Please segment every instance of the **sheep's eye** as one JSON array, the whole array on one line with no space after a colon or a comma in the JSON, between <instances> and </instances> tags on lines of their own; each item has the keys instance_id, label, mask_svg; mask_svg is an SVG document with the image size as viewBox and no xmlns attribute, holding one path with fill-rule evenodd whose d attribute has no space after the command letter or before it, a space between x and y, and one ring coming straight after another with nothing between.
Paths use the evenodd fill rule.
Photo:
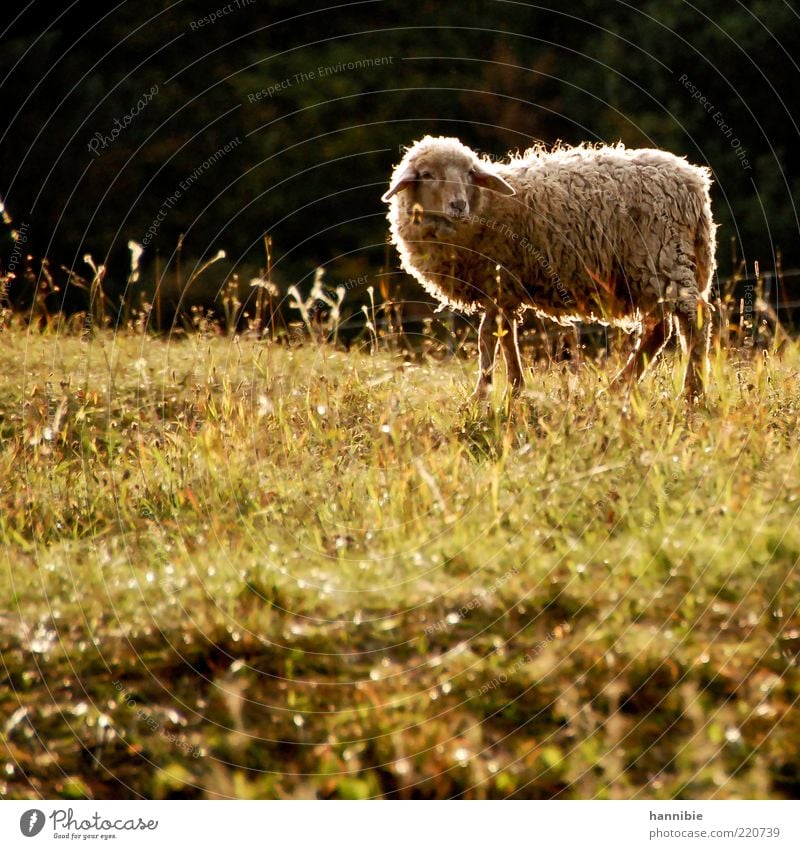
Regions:
<instances>
[{"instance_id":1,"label":"sheep's eye","mask_svg":"<svg viewBox=\"0 0 800 849\"><path fill-rule=\"evenodd\" d=\"M420 173L420 178L424 180L429 180L433 179L433 174L429 171L424 171Z\"/></svg>"}]
</instances>

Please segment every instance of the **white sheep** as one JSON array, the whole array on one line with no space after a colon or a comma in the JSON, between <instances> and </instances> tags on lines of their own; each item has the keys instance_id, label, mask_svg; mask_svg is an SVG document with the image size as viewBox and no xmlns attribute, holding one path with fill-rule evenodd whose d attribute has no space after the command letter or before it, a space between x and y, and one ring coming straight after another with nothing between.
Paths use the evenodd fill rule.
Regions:
<instances>
[{"instance_id":1,"label":"white sheep","mask_svg":"<svg viewBox=\"0 0 800 849\"><path fill-rule=\"evenodd\" d=\"M382 198L391 204L388 215L392 239L400 254L403 268L444 305L469 313L480 312L478 398L488 393L499 340L513 393L525 385L516 334L520 313L527 308L564 325L589 320L638 332L633 351L616 380L636 379L661 351L675 328L688 361L684 384L690 393L701 393L706 381L711 328L709 294L715 267L715 229L709 200L710 172L670 153L652 149L626 149L622 145L559 147L549 152L539 146L499 164L482 158L457 139L427 136L407 150Z\"/></svg>"}]
</instances>

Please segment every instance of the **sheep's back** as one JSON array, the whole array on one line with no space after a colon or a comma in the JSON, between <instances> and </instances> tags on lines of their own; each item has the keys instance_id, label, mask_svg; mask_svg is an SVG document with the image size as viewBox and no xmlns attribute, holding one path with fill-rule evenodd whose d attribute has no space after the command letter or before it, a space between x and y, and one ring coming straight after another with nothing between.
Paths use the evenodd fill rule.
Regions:
<instances>
[{"instance_id":1,"label":"sheep's back","mask_svg":"<svg viewBox=\"0 0 800 849\"><path fill-rule=\"evenodd\" d=\"M692 252L700 233L711 228L710 173L664 151L578 148L518 159L497 170L518 191L516 196L492 202L505 227L517 228L518 238L507 239L501 260L511 268L518 267L528 299L555 314L565 314L576 305L595 316L598 309L616 313L640 308L649 309L665 297L671 278L685 274L688 263L684 255ZM566 304L565 290L574 294L575 302Z\"/></svg>"},{"instance_id":2,"label":"sheep's back","mask_svg":"<svg viewBox=\"0 0 800 849\"><path fill-rule=\"evenodd\" d=\"M493 167L517 192L512 198L486 193L469 226L460 227L453 244L416 243L412 232L399 221L396 201L389 210L393 238L405 267L440 303L469 312L482 308L489 299L508 309L526 305L557 319L590 318L604 320L650 309L665 297L669 277L699 230L710 225L709 172L664 151L581 147L545 152L538 150Z\"/></svg>"}]
</instances>

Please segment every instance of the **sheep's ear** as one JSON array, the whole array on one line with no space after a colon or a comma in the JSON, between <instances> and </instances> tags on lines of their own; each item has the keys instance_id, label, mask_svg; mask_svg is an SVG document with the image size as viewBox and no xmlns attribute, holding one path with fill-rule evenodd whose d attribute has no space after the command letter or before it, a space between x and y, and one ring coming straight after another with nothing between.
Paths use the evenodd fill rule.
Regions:
<instances>
[{"instance_id":1,"label":"sheep's ear","mask_svg":"<svg viewBox=\"0 0 800 849\"><path fill-rule=\"evenodd\" d=\"M413 167L409 166L400 174L396 177L390 187L382 196L382 201L387 202L397 193L407 188L418 179L417 172Z\"/></svg>"},{"instance_id":2,"label":"sheep's ear","mask_svg":"<svg viewBox=\"0 0 800 849\"><path fill-rule=\"evenodd\" d=\"M474 165L471 171L471 177L474 184L506 196L512 196L516 194L515 189L503 179L491 171L479 165Z\"/></svg>"}]
</instances>

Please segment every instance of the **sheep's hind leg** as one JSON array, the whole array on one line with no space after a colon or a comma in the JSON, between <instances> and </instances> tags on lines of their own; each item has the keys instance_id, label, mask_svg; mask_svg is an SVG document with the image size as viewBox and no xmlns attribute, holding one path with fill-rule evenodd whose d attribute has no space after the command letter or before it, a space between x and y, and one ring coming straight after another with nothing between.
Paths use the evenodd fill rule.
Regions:
<instances>
[{"instance_id":1,"label":"sheep's hind leg","mask_svg":"<svg viewBox=\"0 0 800 849\"><path fill-rule=\"evenodd\" d=\"M672 315L654 321L645 319L642 328L639 332L634 348L625 366L612 381L612 385L625 384L638 381L645 371L657 358L671 337L673 329Z\"/></svg>"},{"instance_id":2,"label":"sheep's hind leg","mask_svg":"<svg viewBox=\"0 0 800 849\"><path fill-rule=\"evenodd\" d=\"M519 395L524 387L524 377L518 341L518 320L514 317L503 316L503 326L499 328L500 339L506 365L508 381L513 396Z\"/></svg>"},{"instance_id":3,"label":"sheep's hind leg","mask_svg":"<svg viewBox=\"0 0 800 849\"><path fill-rule=\"evenodd\" d=\"M684 390L690 398L694 396L703 397L709 370L709 352L711 341L711 317L702 305L688 307L685 303L675 313L678 334L686 363L686 371L684 381ZM702 324L698 327L698 306L701 311Z\"/></svg>"},{"instance_id":4,"label":"sheep's hind leg","mask_svg":"<svg viewBox=\"0 0 800 849\"><path fill-rule=\"evenodd\" d=\"M473 394L475 400L482 400L488 395L491 388L498 341L496 333L497 323L497 313L488 309L482 316L479 328L478 344L479 350L479 374L477 386Z\"/></svg>"}]
</instances>

